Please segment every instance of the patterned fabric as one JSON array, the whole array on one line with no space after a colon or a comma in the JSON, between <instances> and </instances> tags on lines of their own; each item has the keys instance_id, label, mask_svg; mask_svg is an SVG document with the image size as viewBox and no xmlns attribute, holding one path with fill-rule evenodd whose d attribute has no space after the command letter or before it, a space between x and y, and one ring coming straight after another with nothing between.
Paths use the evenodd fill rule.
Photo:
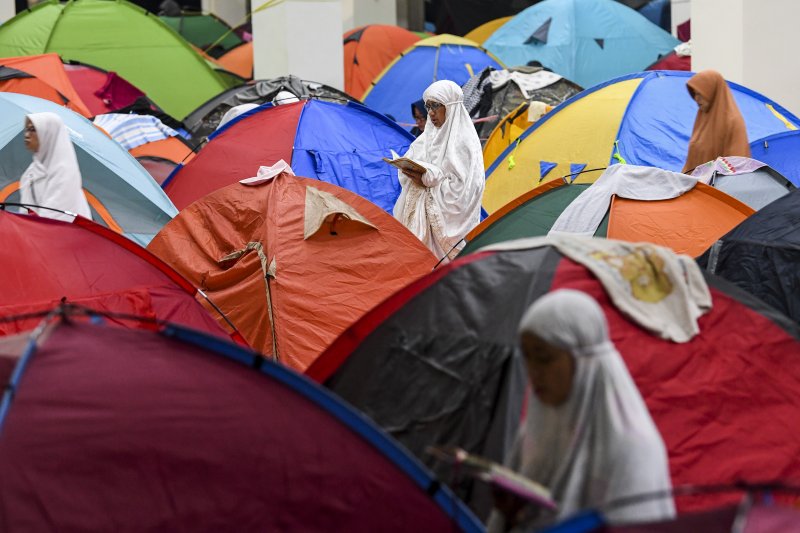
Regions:
<instances>
[{"instance_id":1,"label":"patterned fabric","mask_svg":"<svg viewBox=\"0 0 800 533\"><path fill-rule=\"evenodd\" d=\"M473 117L478 108L487 86L491 84L490 75L494 69L491 67L487 67L478 74L473 76L463 85L462 89L464 96L464 106L469 114Z\"/></svg>"},{"instance_id":2,"label":"patterned fabric","mask_svg":"<svg viewBox=\"0 0 800 533\"><path fill-rule=\"evenodd\" d=\"M161 140L178 135L177 131L165 125L157 117L146 115L124 114L111 113L99 115L94 119L94 124L106 131L110 136L127 150L130 150L146 143Z\"/></svg>"}]
</instances>

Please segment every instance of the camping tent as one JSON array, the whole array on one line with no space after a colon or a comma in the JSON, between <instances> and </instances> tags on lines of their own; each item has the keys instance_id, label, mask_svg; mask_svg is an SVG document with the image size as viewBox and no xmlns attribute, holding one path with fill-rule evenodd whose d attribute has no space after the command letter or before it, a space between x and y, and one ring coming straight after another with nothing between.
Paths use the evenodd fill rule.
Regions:
<instances>
[{"instance_id":1,"label":"camping tent","mask_svg":"<svg viewBox=\"0 0 800 533\"><path fill-rule=\"evenodd\" d=\"M180 272L204 291L240 330L251 346L302 372L336 336L364 313L400 287L428 272L435 266L437 260L419 240L389 214L355 194L324 182L282 174L257 186L236 183L212 193L181 211L149 245L149 249Z\"/></svg>"},{"instance_id":2,"label":"camping tent","mask_svg":"<svg viewBox=\"0 0 800 533\"><path fill-rule=\"evenodd\" d=\"M217 64L224 69L246 80L250 80L254 78L253 47L252 42L245 42L227 51L216 60Z\"/></svg>"},{"instance_id":3,"label":"camping tent","mask_svg":"<svg viewBox=\"0 0 800 533\"><path fill-rule=\"evenodd\" d=\"M419 36L405 29L396 26L375 24L359 27L346 32L343 37L344 61L345 91L356 98L361 99L372 81L397 57L412 45L420 40Z\"/></svg>"},{"instance_id":4,"label":"camping tent","mask_svg":"<svg viewBox=\"0 0 800 533\"><path fill-rule=\"evenodd\" d=\"M800 333L791 321L717 277L707 277L714 307L698 321L700 334L685 344L662 340L629 320L613 305L597 278L585 267L565 258L552 247L529 248L523 239L512 250L477 253L445 265L394 294L344 332L306 373L384 426L410 450L433 466L434 460L424 451L429 444L457 445L500 461L517 433L525 379L516 329L523 313L541 294L564 287L588 292L602 307L609 322L610 332L646 402L667 446L673 484L711 484L799 478L800 426L786 423L800 415L800 357ZM678 502L680 509L715 506L726 500L725 494ZM443 481L454 478L446 467L438 471Z\"/></svg>"},{"instance_id":5,"label":"camping tent","mask_svg":"<svg viewBox=\"0 0 800 533\"><path fill-rule=\"evenodd\" d=\"M788 131L772 134L751 142L751 153L753 158L767 164L779 172L788 179L796 186L800 186L800 159L797 155L800 150L800 130L795 126Z\"/></svg>"},{"instance_id":6,"label":"camping tent","mask_svg":"<svg viewBox=\"0 0 800 533\"><path fill-rule=\"evenodd\" d=\"M196 139L201 139L211 134L218 126L225 113L232 107L243 104L262 104L271 102L281 90L294 94L298 98L312 97L328 101L338 102L357 101L347 94L329 86L319 83L300 79L294 76L285 76L264 80L256 80L229 89L215 96L192 112L185 118L184 123Z\"/></svg>"},{"instance_id":7,"label":"camping tent","mask_svg":"<svg viewBox=\"0 0 800 533\"><path fill-rule=\"evenodd\" d=\"M72 84L90 111L92 116L107 113L112 113L132 105L141 97L154 107L158 107L149 100L143 92L113 72L108 72L102 69L73 61L63 65Z\"/></svg>"},{"instance_id":8,"label":"camping tent","mask_svg":"<svg viewBox=\"0 0 800 533\"><path fill-rule=\"evenodd\" d=\"M195 46L207 52L213 57L218 57L235 47L241 45L244 41L221 19L212 13L182 12L180 16L168 16L164 15L158 16L161 20Z\"/></svg>"},{"instance_id":9,"label":"camping tent","mask_svg":"<svg viewBox=\"0 0 800 533\"><path fill-rule=\"evenodd\" d=\"M796 188L792 193L770 204L723 236L706 251L698 261L707 270L732 282L800 323L800 272L797 267L800 261L800 192Z\"/></svg>"},{"instance_id":10,"label":"camping tent","mask_svg":"<svg viewBox=\"0 0 800 533\"><path fill-rule=\"evenodd\" d=\"M753 209L757 211L786 195L796 188L792 183L773 169L761 162L746 157L732 156L730 157L720 157L713 161L699 166L692 172L692 176L739 200Z\"/></svg>"},{"instance_id":11,"label":"camping tent","mask_svg":"<svg viewBox=\"0 0 800 533\"><path fill-rule=\"evenodd\" d=\"M545 0L521 12L495 32L483 45L508 65L523 65L536 61L584 87L589 87L619 76L642 70L675 47L679 41L635 11L613 0Z\"/></svg>"},{"instance_id":12,"label":"camping tent","mask_svg":"<svg viewBox=\"0 0 800 533\"><path fill-rule=\"evenodd\" d=\"M383 432L338 398L293 372L240 347L179 326L167 325L155 331L128 330L67 314L43 323L43 331L0 341L0 384L6 392L0 404L0 524L5 531L42 531L53 527L73 531L327 531L450 531L481 532L483 527L456 496Z\"/></svg>"},{"instance_id":13,"label":"camping tent","mask_svg":"<svg viewBox=\"0 0 800 533\"><path fill-rule=\"evenodd\" d=\"M195 299L198 290L166 264L144 249L106 228L79 217L70 223L0 211L0 240L4 243L1 251L4 274L0 281L0 335L7 335L34 328L39 319L26 318L13 321L9 317L50 310L63 299L69 303L87 305L100 311L129 315L145 316L155 320L168 320L225 338L226 332L214 321L213 314L224 320L215 309L210 315ZM131 326L126 320L117 320L120 324Z\"/></svg>"},{"instance_id":14,"label":"camping tent","mask_svg":"<svg viewBox=\"0 0 800 533\"><path fill-rule=\"evenodd\" d=\"M164 189L178 208L182 209L208 193L256 173L260 166L273 164L282 159L290 164L296 173L340 186L358 194L388 211L392 209L400 191L396 170L380 159L390 156L390 150L404 154L413 139L408 133L385 117L361 105L351 102L339 103L311 99L283 105L265 104L236 118L211 135L208 143L187 166L179 166L164 185Z\"/></svg>"},{"instance_id":15,"label":"camping tent","mask_svg":"<svg viewBox=\"0 0 800 533\"><path fill-rule=\"evenodd\" d=\"M511 144L492 164L488 170L483 205L489 214L542 182L580 171L601 170L614 163L621 162L678 171L682 170L698 107L686 89L686 83L693 74L688 72L652 71L619 78L584 91L546 115L523 133L518 143ZM744 118L750 140L798 127L800 120L776 103L749 89L729 82L733 96ZM578 174L575 182L592 182L600 175L598 171ZM510 164L512 154L515 165Z\"/></svg>"},{"instance_id":16,"label":"camping tent","mask_svg":"<svg viewBox=\"0 0 800 533\"><path fill-rule=\"evenodd\" d=\"M364 104L391 117L409 130L413 125L413 118L411 112L411 104L421 98L425 89L432 83L439 80L451 80L462 86L471 76L488 66L498 69L503 68L496 59L475 43L462 38L449 35L438 35L417 42L386 67L384 71L376 77L363 96Z\"/></svg>"},{"instance_id":17,"label":"camping tent","mask_svg":"<svg viewBox=\"0 0 800 533\"><path fill-rule=\"evenodd\" d=\"M119 145L86 119L63 107L39 98L10 93L0 93L0 122L3 126L0 135L0 201L13 202L18 201L19 178L31 161L31 154L24 148L23 131L25 114L47 111L58 114L69 129L83 179L83 185L95 221L123 234L144 246L177 211L164 192L143 168Z\"/></svg>"},{"instance_id":18,"label":"camping tent","mask_svg":"<svg viewBox=\"0 0 800 533\"><path fill-rule=\"evenodd\" d=\"M755 211L734 198L703 183L698 183L692 190L672 200L642 201L613 196L605 218L593 235L634 242L652 242L693 257L699 255L721 236L751 215ZM565 180L555 180L538 187L514 200L485 219L465 237L467 243L460 255L466 255L488 245L521 238L547 235L557 219L568 205L591 186L586 184L570 184Z\"/></svg>"},{"instance_id":19,"label":"camping tent","mask_svg":"<svg viewBox=\"0 0 800 533\"><path fill-rule=\"evenodd\" d=\"M43 55L4 58L0 58L0 92L13 92L42 98L64 106L88 118L93 115L76 90L66 72L61 60L57 54L41 54Z\"/></svg>"},{"instance_id":20,"label":"camping tent","mask_svg":"<svg viewBox=\"0 0 800 533\"><path fill-rule=\"evenodd\" d=\"M169 114L181 118L204 101L227 88L222 78L209 67L201 57L194 52L189 44L156 17L148 15L147 11L124 0L113 1L99 0L72 0L64 4L54 0L49 0L22 12L0 26L0 56L29 55L56 52L65 60L77 60L116 72L143 90Z\"/></svg>"}]
</instances>

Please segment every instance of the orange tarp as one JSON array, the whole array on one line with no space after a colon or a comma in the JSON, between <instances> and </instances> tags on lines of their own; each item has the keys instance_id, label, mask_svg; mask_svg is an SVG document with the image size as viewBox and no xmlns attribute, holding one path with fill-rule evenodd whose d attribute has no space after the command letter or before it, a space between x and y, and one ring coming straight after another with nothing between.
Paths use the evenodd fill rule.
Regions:
<instances>
[{"instance_id":1,"label":"orange tarp","mask_svg":"<svg viewBox=\"0 0 800 533\"><path fill-rule=\"evenodd\" d=\"M420 40L420 36L400 27L388 25L371 25L354 29L344 34L344 62L345 92L360 100L371 83L394 59L416 42Z\"/></svg>"},{"instance_id":2,"label":"orange tarp","mask_svg":"<svg viewBox=\"0 0 800 533\"><path fill-rule=\"evenodd\" d=\"M11 68L30 74L34 78L16 78L0 81L0 91L19 93L46 99L68 108L88 118L93 116L86 105L81 99L68 77L60 57L54 53L20 57L0 58L0 66Z\"/></svg>"},{"instance_id":3,"label":"orange tarp","mask_svg":"<svg viewBox=\"0 0 800 533\"><path fill-rule=\"evenodd\" d=\"M247 42L231 49L220 57L216 59L216 63L224 69L237 75L247 80L253 79L253 47L252 42Z\"/></svg>"},{"instance_id":4,"label":"orange tarp","mask_svg":"<svg viewBox=\"0 0 800 533\"><path fill-rule=\"evenodd\" d=\"M632 242L649 242L668 247L678 253L696 257L700 255L716 241L752 214L754 210L729 195L702 183L698 183L692 190L674 199L648 202L614 197L611 205L607 237Z\"/></svg>"},{"instance_id":5,"label":"orange tarp","mask_svg":"<svg viewBox=\"0 0 800 533\"><path fill-rule=\"evenodd\" d=\"M214 192L184 209L153 239L148 248L206 293L239 330L251 346L300 371L304 371L333 340L364 313L405 285L430 271L437 260L420 241L389 214L356 194L320 181L281 174L254 187L236 183Z\"/></svg>"}]
</instances>

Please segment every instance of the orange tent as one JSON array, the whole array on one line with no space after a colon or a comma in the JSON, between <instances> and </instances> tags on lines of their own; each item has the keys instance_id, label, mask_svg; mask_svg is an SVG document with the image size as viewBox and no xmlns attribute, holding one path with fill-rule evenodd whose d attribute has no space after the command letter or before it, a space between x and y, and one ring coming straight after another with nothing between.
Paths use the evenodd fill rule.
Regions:
<instances>
[{"instance_id":1,"label":"orange tent","mask_svg":"<svg viewBox=\"0 0 800 533\"><path fill-rule=\"evenodd\" d=\"M388 25L369 25L345 32L343 41L344 55L345 92L360 100L371 83L393 60L413 44L421 39L418 35L400 27Z\"/></svg>"},{"instance_id":2,"label":"orange tent","mask_svg":"<svg viewBox=\"0 0 800 533\"><path fill-rule=\"evenodd\" d=\"M632 242L649 242L670 248L676 252L696 257L700 255L722 236L754 213L753 209L723 192L703 183L697 183L691 190L674 199L651 201L632 200L614 196L605 218L594 235ZM490 215L466 236L467 243L460 255L466 255L488 245L521 238L543 236L547 234L563 210L590 185L586 184L570 184L563 180L553 180L521 195Z\"/></svg>"},{"instance_id":3,"label":"orange tent","mask_svg":"<svg viewBox=\"0 0 800 533\"><path fill-rule=\"evenodd\" d=\"M232 184L205 197L181 211L149 244L148 249L173 267L203 291L235 325L251 346L300 371L304 371L333 340L364 313L407 284L428 272L436 265L436 259L421 242L389 214L360 196L330 184L284 173L256 185Z\"/></svg>"},{"instance_id":4,"label":"orange tent","mask_svg":"<svg viewBox=\"0 0 800 533\"><path fill-rule=\"evenodd\" d=\"M222 68L239 76L247 80L253 79L253 47L252 42L246 42L231 49L220 57L216 59L216 63Z\"/></svg>"},{"instance_id":5,"label":"orange tent","mask_svg":"<svg viewBox=\"0 0 800 533\"><path fill-rule=\"evenodd\" d=\"M19 93L46 99L68 108L88 118L93 116L70 81L59 56L53 53L39 55L4 58L0 59L0 91Z\"/></svg>"}]
</instances>

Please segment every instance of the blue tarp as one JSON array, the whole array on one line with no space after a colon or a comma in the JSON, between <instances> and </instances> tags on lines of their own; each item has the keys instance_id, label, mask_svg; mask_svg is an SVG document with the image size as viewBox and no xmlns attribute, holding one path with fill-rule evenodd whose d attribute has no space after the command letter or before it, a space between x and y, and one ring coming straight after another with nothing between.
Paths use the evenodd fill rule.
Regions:
<instances>
[{"instance_id":1,"label":"blue tarp","mask_svg":"<svg viewBox=\"0 0 800 533\"><path fill-rule=\"evenodd\" d=\"M751 143L752 158L763 162L779 172L796 186L800 187L800 150L800 130L792 130L768 136L757 140Z\"/></svg>"},{"instance_id":2,"label":"blue tarp","mask_svg":"<svg viewBox=\"0 0 800 533\"><path fill-rule=\"evenodd\" d=\"M534 60L584 87L589 87L616 77L642 70L652 64L662 55L669 53L680 42L636 11L613 0L545 0L523 11L496 31L484 44L485 48L509 66L524 65ZM548 26L544 40L541 29Z\"/></svg>"},{"instance_id":3,"label":"blue tarp","mask_svg":"<svg viewBox=\"0 0 800 533\"><path fill-rule=\"evenodd\" d=\"M307 102L302 112L297 129L291 165L296 175L315 178L349 190L367 199L391 213L400 191L396 169L382 161L382 157L390 157L390 149L400 154L405 153L413 140L413 136L384 117L358 104L350 102L345 105L313 99Z\"/></svg>"},{"instance_id":4,"label":"blue tarp","mask_svg":"<svg viewBox=\"0 0 800 533\"><path fill-rule=\"evenodd\" d=\"M416 46L392 65L379 79L364 100L365 104L375 110L391 116L409 130L413 127L414 121L411 112L411 104L422 97L424 91L432 82L440 80L451 80L462 86L474 73L478 73L488 66L498 69L504 68L480 48L472 46L443 44L437 47L431 46Z\"/></svg>"}]
</instances>

